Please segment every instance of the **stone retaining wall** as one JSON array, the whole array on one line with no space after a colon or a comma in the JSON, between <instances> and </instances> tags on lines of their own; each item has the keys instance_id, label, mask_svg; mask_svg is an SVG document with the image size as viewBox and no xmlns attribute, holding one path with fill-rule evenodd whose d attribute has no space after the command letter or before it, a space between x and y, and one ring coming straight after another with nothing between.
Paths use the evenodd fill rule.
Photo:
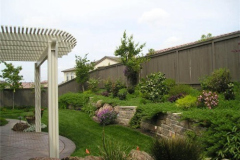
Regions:
<instances>
[{"instance_id":1,"label":"stone retaining wall","mask_svg":"<svg viewBox=\"0 0 240 160\"><path fill-rule=\"evenodd\" d=\"M147 130L151 132L156 134L156 135L161 137L168 138L175 136L176 137L181 137L185 136L185 132L188 131L192 131L196 133L197 135L201 135L205 128L204 128L197 126L197 122L188 121L186 120L180 121L180 117L181 113L166 113L168 114L159 113L158 117L154 117L156 118L154 120L150 120L142 121L141 124L141 129Z\"/></svg>"},{"instance_id":2,"label":"stone retaining wall","mask_svg":"<svg viewBox=\"0 0 240 160\"><path fill-rule=\"evenodd\" d=\"M118 113L116 121L117 123L123 125L128 126L131 119L134 115L136 111L137 106L118 106L114 107L114 110Z\"/></svg>"}]
</instances>

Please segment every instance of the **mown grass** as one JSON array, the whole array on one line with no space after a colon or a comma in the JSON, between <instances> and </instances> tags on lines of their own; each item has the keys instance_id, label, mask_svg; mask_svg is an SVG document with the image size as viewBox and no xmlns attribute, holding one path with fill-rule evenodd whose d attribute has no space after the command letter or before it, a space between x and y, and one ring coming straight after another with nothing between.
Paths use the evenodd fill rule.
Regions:
<instances>
[{"instance_id":1,"label":"mown grass","mask_svg":"<svg viewBox=\"0 0 240 160\"><path fill-rule=\"evenodd\" d=\"M99 155L99 149L102 145L102 139L103 127L98 124L91 119L86 113L79 111L63 109L59 109L59 129L60 135L64 136L72 140L76 144L76 149L72 155L73 156L79 156L81 157L86 156L85 150L88 149L92 155ZM104 127L106 140L107 139L118 142L118 145L123 146L128 148L128 153L131 149L135 149L138 145L142 151L150 152L150 147L153 142L152 138L139 132L126 127L121 126L117 125L110 125ZM20 115L23 116L27 113L22 110L15 110L7 109L1 113L5 118L12 118L17 119ZM42 118L42 122L47 125L48 119L48 114L46 108ZM47 129L42 130L47 132Z\"/></svg>"}]
</instances>

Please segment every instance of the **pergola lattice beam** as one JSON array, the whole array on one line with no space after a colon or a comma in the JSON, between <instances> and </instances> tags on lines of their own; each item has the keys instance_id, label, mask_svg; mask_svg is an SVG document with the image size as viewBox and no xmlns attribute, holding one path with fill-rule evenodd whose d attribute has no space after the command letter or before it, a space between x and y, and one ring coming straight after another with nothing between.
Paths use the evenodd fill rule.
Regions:
<instances>
[{"instance_id":1,"label":"pergola lattice beam","mask_svg":"<svg viewBox=\"0 0 240 160\"><path fill-rule=\"evenodd\" d=\"M41 58L40 56L43 51L47 47L48 43L48 41L50 41L55 38L58 43L58 57L63 57L61 56L65 55L70 52L75 47L77 43L75 38L70 34L61 30L51 29L33 28L15 27L1 26L0 39L0 55L1 60L5 61L9 61L8 55L11 55L12 58L11 61L37 61ZM26 57L23 57L22 54L26 55Z\"/></svg>"}]
</instances>

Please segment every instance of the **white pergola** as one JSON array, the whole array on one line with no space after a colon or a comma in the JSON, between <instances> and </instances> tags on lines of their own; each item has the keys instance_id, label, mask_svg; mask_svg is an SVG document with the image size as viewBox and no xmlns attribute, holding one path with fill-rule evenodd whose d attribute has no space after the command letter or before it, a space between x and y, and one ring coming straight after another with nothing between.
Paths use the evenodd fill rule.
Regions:
<instances>
[{"instance_id":1,"label":"white pergola","mask_svg":"<svg viewBox=\"0 0 240 160\"><path fill-rule=\"evenodd\" d=\"M35 67L35 118L36 132L41 132L41 103L40 68L41 64L46 60L48 60L48 121L49 143L49 156L52 158L59 158L59 129L58 106L58 58L68 54L75 47L77 43L76 39L70 34L61 30L36 28L21 27L1 26L0 33L0 61L26 61L35 62L34 69Z\"/></svg>"}]
</instances>

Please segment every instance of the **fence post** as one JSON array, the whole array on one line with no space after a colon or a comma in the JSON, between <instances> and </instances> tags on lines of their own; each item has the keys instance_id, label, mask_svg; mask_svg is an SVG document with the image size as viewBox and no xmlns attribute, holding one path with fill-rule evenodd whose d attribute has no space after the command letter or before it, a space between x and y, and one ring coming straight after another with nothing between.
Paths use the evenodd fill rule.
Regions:
<instances>
[{"instance_id":1,"label":"fence post","mask_svg":"<svg viewBox=\"0 0 240 160\"><path fill-rule=\"evenodd\" d=\"M215 45L213 40L212 45L212 73L215 69Z\"/></svg>"}]
</instances>

